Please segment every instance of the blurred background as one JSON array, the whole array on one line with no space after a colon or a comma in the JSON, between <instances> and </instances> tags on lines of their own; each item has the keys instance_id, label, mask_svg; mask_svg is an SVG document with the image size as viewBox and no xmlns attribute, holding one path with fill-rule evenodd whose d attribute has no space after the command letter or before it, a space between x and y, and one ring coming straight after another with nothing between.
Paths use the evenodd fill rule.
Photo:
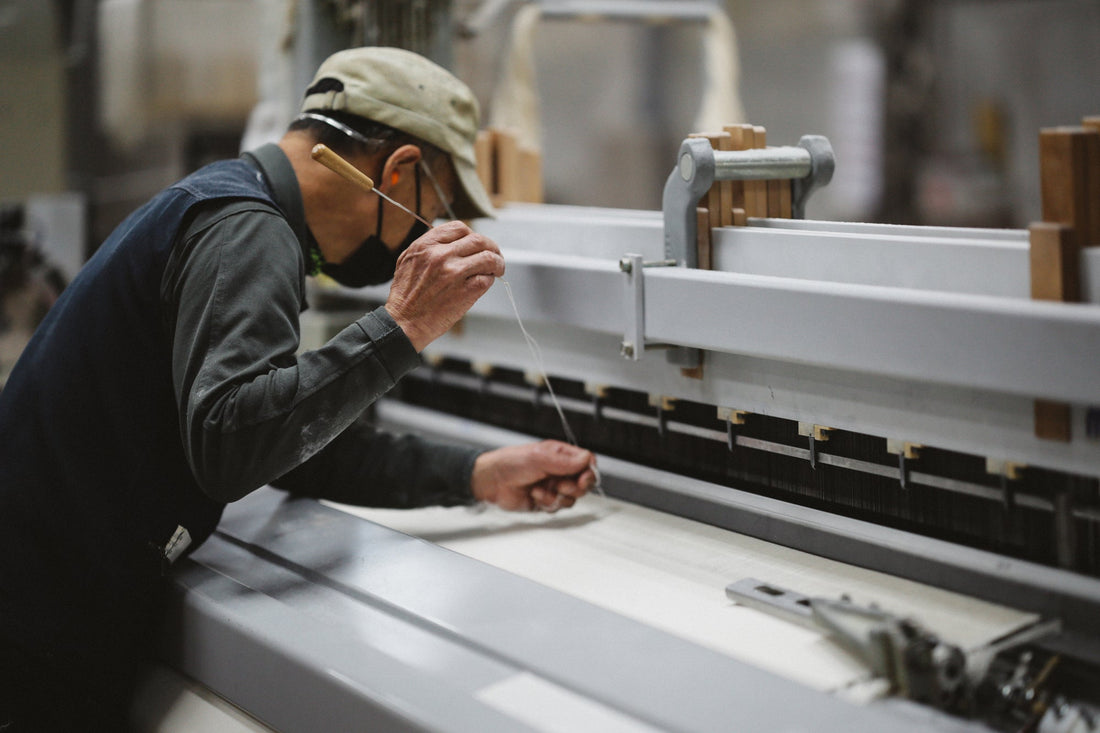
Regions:
<instances>
[{"instance_id":1,"label":"blurred background","mask_svg":"<svg viewBox=\"0 0 1100 733\"><path fill-rule=\"evenodd\" d=\"M280 136L319 60L339 48L366 44L399 45L427 54L468 82L481 100L485 123L515 124L542 151L545 200L552 203L655 209L681 140L701 125L746 122L766 127L769 145L795 144L803 133L825 134L833 143L839 165L832 183L810 201L809 218L1019 228L1040 217L1037 134L1041 127L1078 124L1083 116L1100 114L1100 4L1094 0L701 0L28 0L0 0L0 300L4 300L0 339L41 310L115 225L156 191L205 163ZM10 302L17 287L23 295L18 309Z\"/></svg>"}]
</instances>

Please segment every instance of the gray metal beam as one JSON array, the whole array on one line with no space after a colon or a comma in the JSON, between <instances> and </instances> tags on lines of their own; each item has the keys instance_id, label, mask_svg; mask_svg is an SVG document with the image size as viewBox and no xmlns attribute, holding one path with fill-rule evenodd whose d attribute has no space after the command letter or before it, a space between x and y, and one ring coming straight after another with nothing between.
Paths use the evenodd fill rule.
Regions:
<instances>
[{"instance_id":1,"label":"gray metal beam","mask_svg":"<svg viewBox=\"0 0 1100 733\"><path fill-rule=\"evenodd\" d=\"M646 337L653 341L935 383L969 387L1084 404L1100 404L1100 381L1096 375L1100 357L1100 307L821 282L672 268L646 271Z\"/></svg>"},{"instance_id":2,"label":"gray metal beam","mask_svg":"<svg viewBox=\"0 0 1100 733\"><path fill-rule=\"evenodd\" d=\"M524 730L514 717L494 706L484 691L521 674L561 691L578 709L603 720L613 719L625 730L711 731L725 729L735 720L746 729L843 731L924 730L884 711L854 706L475 560L307 500L288 500L283 493L265 489L229 506L216 535L194 554L176 576L176 614L166 649L181 670L248 712L281 730L353 730L368 724L372 730Z\"/></svg>"},{"instance_id":3,"label":"gray metal beam","mask_svg":"<svg viewBox=\"0 0 1100 733\"><path fill-rule=\"evenodd\" d=\"M645 336L648 341L911 380L1088 404L1100 404L1100 379L1096 379L1096 365L1100 363L1100 309L1091 306L826 282L681 268L646 268L645 273ZM525 320L549 322L622 335L625 324L622 294L625 277L617 262L525 252L510 255L507 276ZM503 293L489 292L470 313L514 320L512 309Z\"/></svg>"}]
</instances>

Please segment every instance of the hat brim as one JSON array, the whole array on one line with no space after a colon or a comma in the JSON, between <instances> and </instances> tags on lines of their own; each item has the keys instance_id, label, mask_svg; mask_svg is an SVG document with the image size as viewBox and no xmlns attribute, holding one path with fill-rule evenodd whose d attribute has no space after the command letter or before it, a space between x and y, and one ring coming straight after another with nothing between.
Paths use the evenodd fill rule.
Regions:
<instances>
[{"instance_id":1,"label":"hat brim","mask_svg":"<svg viewBox=\"0 0 1100 733\"><path fill-rule=\"evenodd\" d=\"M476 165L457 156L451 156L454 169L460 185L461 191L457 193L453 208L456 216L464 220L485 217L492 218L496 216L495 210L477 172Z\"/></svg>"}]
</instances>

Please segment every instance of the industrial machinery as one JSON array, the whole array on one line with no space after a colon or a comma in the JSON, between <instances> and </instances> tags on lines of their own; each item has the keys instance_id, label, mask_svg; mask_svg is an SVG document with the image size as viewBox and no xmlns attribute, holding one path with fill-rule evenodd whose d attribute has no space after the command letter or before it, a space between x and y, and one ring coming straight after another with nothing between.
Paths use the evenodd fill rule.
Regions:
<instances>
[{"instance_id":1,"label":"industrial machinery","mask_svg":"<svg viewBox=\"0 0 1100 733\"><path fill-rule=\"evenodd\" d=\"M501 244L516 306L495 286L454 330L424 352L424 366L376 406L373 417L383 427L487 446L563 435L555 398L581 445L598 452L603 489L564 514L520 516L455 508L400 512L337 507L263 490L229 507L217 534L180 567L164 660L187 677L277 730L996 730L1095 731L1100 729L1100 384L1100 247L1100 182L1074 172L1097 151L1095 129L1063 131L1044 139L1044 219L1028 232L837 223L796 219L815 188L828 182L834 163L827 139L809 135L793 146L752 148L736 125L723 136L689 137L673 160L660 212L511 203L475 226ZM322 291L303 333L320 338L348 312L384 301L386 290ZM516 311L539 346L533 358L515 320ZM1071 156L1052 154L1067 138Z\"/></svg>"}]
</instances>

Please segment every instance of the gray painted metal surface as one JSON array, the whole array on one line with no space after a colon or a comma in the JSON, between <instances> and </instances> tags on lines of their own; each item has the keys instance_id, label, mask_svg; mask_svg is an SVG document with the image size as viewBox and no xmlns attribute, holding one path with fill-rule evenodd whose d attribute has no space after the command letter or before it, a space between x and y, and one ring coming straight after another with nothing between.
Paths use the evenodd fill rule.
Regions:
<instances>
[{"instance_id":1,"label":"gray painted metal surface","mask_svg":"<svg viewBox=\"0 0 1100 733\"><path fill-rule=\"evenodd\" d=\"M183 564L176 576L176 611L165 653L176 667L269 725L284 731L347 730L524 730L528 728L493 705L483 692L493 686L524 674L564 692L582 710L596 709L628 729L701 731L726 730L732 719L747 730L896 731L925 729L876 707L855 707L623 617L423 541L306 500L288 500L283 493L265 488L230 506L216 535Z\"/></svg>"},{"instance_id":2,"label":"gray painted metal surface","mask_svg":"<svg viewBox=\"0 0 1100 733\"><path fill-rule=\"evenodd\" d=\"M1079 404L1100 404L1100 383L1094 366L1100 362L1100 308L1018 299L677 268L645 268L645 336L648 341L911 380L1068 401ZM617 262L519 252L509 256L507 276L526 322L541 321L621 334L625 326L621 293L625 276ZM474 306L470 314L514 319L508 300L491 292Z\"/></svg>"},{"instance_id":3,"label":"gray painted metal surface","mask_svg":"<svg viewBox=\"0 0 1100 733\"><path fill-rule=\"evenodd\" d=\"M653 261L663 258L663 225L660 212L535 205L508 205L495 220L478 220L474 226L500 242L521 315L542 349L549 374L804 421L1020 463L1100 476L1100 442L1086 437L1087 404L1095 404L1100 381L1090 377L1097 343L1095 306L1030 302L1025 231L754 219L751 226L715 230L715 259L723 273L690 273L677 282L659 282L675 275L647 270L646 338L682 344L693 331L697 342L719 350L706 353L703 380L685 379L677 368L638 350L639 361L625 361L620 354L628 321L623 294L627 279L617 263L629 252ZM502 288L494 288L470 311L462 334L448 334L429 347L428 356L450 356L526 370L531 361ZM1044 395L1073 402L1071 443L1045 442L1034 437L1032 397ZM1100 282L1100 251L1083 255L1084 281ZM384 302L385 287L357 293L365 301ZM719 294L718 299L704 298L696 282Z\"/></svg>"},{"instance_id":4,"label":"gray painted metal surface","mask_svg":"<svg viewBox=\"0 0 1100 733\"><path fill-rule=\"evenodd\" d=\"M1096 365L1100 363L1100 308L1046 302L829 283L674 268L646 272L646 337L655 341L907 379L1061 400L1082 404L1100 404L1100 385Z\"/></svg>"},{"instance_id":5,"label":"gray painted metal surface","mask_svg":"<svg viewBox=\"0 0 1100 733\"><path fill-rule=\"evenodd\" d=\"M1100 614L1100 580L1085 576L817 510L602 456L599 462L604 487L609 495L803 551L1037 613L1047 618L1059 618L1069 634L1095 638ZM391 429L408 430L473 444L496 445L524 442L529 437L384 399L378 406L378 420Z\"/></svg>"}]
</instances>

